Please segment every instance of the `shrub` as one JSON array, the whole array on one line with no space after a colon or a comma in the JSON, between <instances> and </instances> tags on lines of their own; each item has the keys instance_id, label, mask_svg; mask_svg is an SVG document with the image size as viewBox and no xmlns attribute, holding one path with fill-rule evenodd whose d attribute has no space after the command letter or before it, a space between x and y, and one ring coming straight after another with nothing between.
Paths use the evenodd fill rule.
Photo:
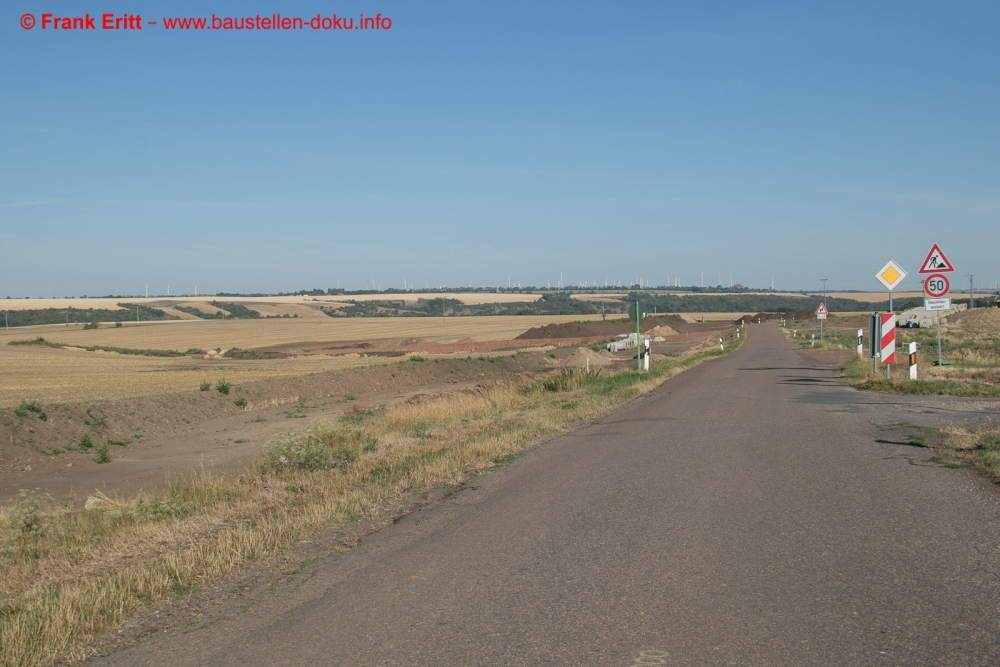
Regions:
<instances>
[{"instance_id":1,"label":"shrub","mask_svg":"<svg viewBox=\"0 0 1000 667\"><path fill-rule=\"evenodd\" d=\"M14 558L22 557L38 558L37 544L47 533L46 518L40 507L52 500L51 494L35 490L22 490L15 496L9 499L6 512L8 519L6 534L0 534L0 564L10 564Z\"/></svg>"},{"instance_id":2,"label":"shrub","mask_svg":"<svg viewBox=\"0 0 1000 667\"><path fill-rule=\"evenodd\" d=\"M89 434L84 434L81 438L79 442L78 447L80 451L85 451L93 448L94 444Z\"/></svg>"},{"instance_id":3,"label":"shrub","mask_svg":"<svg viewBox=\"0 0 1000 667\"><path fill-rule=\"evenodd\" d=\"M220 393L224 395L228 395L231 387L231 383L223 379L216 382L215 389Z\"/></svg>"},{"instance_id":4,"label":"shrub","mask_svg":"<svg viewBox=\"0 0 1000 667\"><path fill-rule=\"evenodd\" d=\"M246 408L248 404L247 399L243 397L241 397L234 401L235 405L242 410Z\"/></svg>"},{"instance_id":5,"label":"shrub","mask_svg":"<svg viewBox=\"0 0 1000 667\"><path fill-rule=\"evenodd\" d=\"M200 391L204 391L202 392L209 391L211 388L211 382L209 381L204 381L200 383L199 387Z\"/></svg>"},{"instance_id":6,"label":"shrub","mask_svg":"<svg viewBox=\"0 0 1000 667\"><path fill-rule=\"evenodd\" d=\"M423 362L427 360L423 357L418 355L414 355L409 358L409 361L416 362Z\"/></svg>"},{"instance_id":7,"label":"shrub","mask_svg":"<svg viewBox=\"0 0 1000 667\"><path fill-rule=\"evenodd\" d=\"M186 355L204 355L208 353L204 350L196 348L190 348L183 353Z\"/></svg>"},{"instance_id":8,"label":"shrub","mask_svg":"<svg viewBox=\"0 0 1000 667\"><path fill-rule=\"evenodd\" d=\"M301 431L282 434L269 441L264 447L262 467L264 471L299 470L323 470L346 467L355 461L360 453L375 451L379 438L368 433L353 420L345 420L340 422L328 422L320 423Z\"/></svg>"},{"instance_id":9,"label":"shrub","mask_svg":"<svg viewBox=\"0 0 1000 667\"><path fill-rule=\"evenodd\" d=\"M31 401L29 402L22 399L18 405L13 410L14 414L19 417L22 418L26 417L29 412L37 414L41 421L47 421L47 416L40 404L36 401Z\"/></svg>"},{"instance_id":10,"label":"shrub","mask_svg":"<svg viewBox=\"0 0 1000 667\"><path fill-rule=\"evenodd\" d=\"M111 459L107 442L106 442L101 445L97 447L95 451L97 455L95 459L94 459L96 463L101 464L109 463Z\"/></svg>"}]
</instances>

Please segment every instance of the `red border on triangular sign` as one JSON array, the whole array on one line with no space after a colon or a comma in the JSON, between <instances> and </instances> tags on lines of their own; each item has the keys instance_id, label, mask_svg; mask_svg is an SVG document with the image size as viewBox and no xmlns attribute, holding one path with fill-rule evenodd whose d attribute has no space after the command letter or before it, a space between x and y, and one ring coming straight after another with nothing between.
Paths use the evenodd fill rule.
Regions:
<instances>
[{"instance_id":1,"label":"red border on triangular sign","mask_svg":"<svg viewBox=\"0 0 1000 667\"><path fill-rule=\"evenodd\" d=\"M956 271L954 267L937 244L935 242L921 266L919 273L922 274L944 273ZM944 262L945 267L927 268L927 264L935 253L936 252L940 260Z\"/></svg>"},{"instance_id":2,"label":"red border on triangular sign","mask_svg":"<svg viewBox=\"0 0 1000 667\"><path fill-rule=\"evenodd\" d=\"M821 303L817 309L815 314L818 315L824 314L828 315L829 313L826 307L825 308L825 303Z\"/></svg>"}]
</instances>

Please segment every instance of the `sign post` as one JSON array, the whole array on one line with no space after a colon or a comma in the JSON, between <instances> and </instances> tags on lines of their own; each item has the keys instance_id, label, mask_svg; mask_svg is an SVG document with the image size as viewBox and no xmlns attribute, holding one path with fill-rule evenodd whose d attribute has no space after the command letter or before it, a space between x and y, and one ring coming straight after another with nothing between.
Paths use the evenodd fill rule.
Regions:
<instances>
[{"instance_id":1,"label":"sign post","mask_svg":"<svg viewBox=\"0 0 1000 667\"><path fill-rule=\"evenodd\" d=\"M895 287L899 285L905 278L908 274L896 263L891 258L874 276L889 290L889 311L894 313L893 306L893 297L892 293Z\"/></svg>"},{"instance_id":2,"label":"sign post","mask_svg":"<svg viewBox=\"0 0 1000 667\"><path fill-rule=\"evenodd\" d=\"M869 326L869 355L873 362L873 379L877 373L879 342L881 340L880 325L881 321L879 313L874 313L870 315Z\"/></svg>"},{"instance_id":3,"label":"sign post","mask_svg":"<svg viewBox=\"0 0 1000 667\"><path fill-rule=\"evenodd\" d=\"M880 335L881 361L887 368L887 379L891 379L891 367L895 362L895 334L896 322L894 312L882 313L880 316Z\"/></svg>"},{"instance_id":4,"label":"sign post","mask_svg":"<svg viewBox=\"0 0 1000 667\"><path fill-rule=\"evenodd\" d=\"M636 321L636 340L637 358L638 372L642 374L642 360L641 355L642 349L641 344L640 331L639 302L637 301L635 305Z\"/></svg>"},{"instance_id":5,"label":"sign post","mask_svg":"<svg viewBox=\"0 0 1000 667\"><path fill-rule=\"evenodd\" d=\"M938 366L943 365L942 354L941 327L941 311L949 311L951 307L950 298L944 296L950 291L950 282L944 274L956 271L953 265L947 258L938 244L934 243L918 272L922 274L931 274L924 280L925 306L926 311L939 311L936 317L938 340Z\"/></svg>"},{"instance_id":6,"label":"sign post","mask_svg":"<svg viewBox=\"0 0 1000 667\"><path fill-rule=\"evenodd\" d=\"M820 325L821 343L823 342L823 328L824 320L827 319L828 313L825 303L821 303L818 307L816 311L816 318L820 321Z\"/></svg>"}]
</instances>

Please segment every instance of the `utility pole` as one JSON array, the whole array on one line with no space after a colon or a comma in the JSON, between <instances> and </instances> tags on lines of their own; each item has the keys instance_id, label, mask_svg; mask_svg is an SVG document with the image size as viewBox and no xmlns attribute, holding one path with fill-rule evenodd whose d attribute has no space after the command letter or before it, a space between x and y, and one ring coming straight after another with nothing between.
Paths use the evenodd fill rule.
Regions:
<instances>
[{"instance_id":1,"label":"utility pole","mask_svg":"<svg viewBox=\"0 0 1000 667\"><path fill-rule=\"evenodd\" d=\"M701 287L704 288L704 271L702 271L701 274Z\"/></svg>"},{"instance_id":2,"label":"utility pole","mask_svg":"<svg viewBox=\"0 0 1000 667\"><path fill-rule=\"evenodd\" d=\"M970 283L970 293L969 310L975 308L974 294L973 281L975 274L968 274L969 279Z\"/></svg>"}]
</instances>

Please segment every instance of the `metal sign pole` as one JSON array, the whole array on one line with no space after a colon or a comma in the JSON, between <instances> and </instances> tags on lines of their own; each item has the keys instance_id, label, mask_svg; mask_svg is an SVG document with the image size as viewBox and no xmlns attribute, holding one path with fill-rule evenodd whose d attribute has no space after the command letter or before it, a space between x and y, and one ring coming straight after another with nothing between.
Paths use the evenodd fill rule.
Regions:
<instances>
[{"instance_id":1,"label":"metal sign pole","mask_svg":"<svg viewBox=\"0 0 1000 667\"><path fill-rule=\"evenodd\" d=\"M938 366L941 367L942 365L942 350L941 327L941 316L939 312L936 317L937 323L937 331L938 353Z\"/></svg>"},{"instance_id":2,"label":"metal sign pole","mask_svg":"<svg viewBox=\"0 0 1000 667\"><path fill-rule=\"evenodd\" d=\"M640 340L640 331L639 308L639 302L637 301L635 305L636 321L636 332L637 336L636 338L637 360L638 372L642 373L642 366Z\"/></svg>"}]
</instances>

